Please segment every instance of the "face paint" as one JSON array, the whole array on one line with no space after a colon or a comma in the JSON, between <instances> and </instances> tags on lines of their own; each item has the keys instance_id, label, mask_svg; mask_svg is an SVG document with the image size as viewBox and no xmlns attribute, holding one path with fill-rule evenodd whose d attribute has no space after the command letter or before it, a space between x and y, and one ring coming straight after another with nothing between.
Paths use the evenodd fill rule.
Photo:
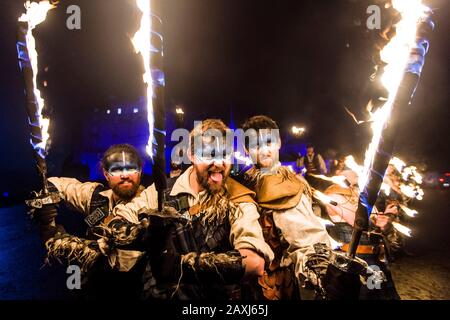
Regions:
<instances>
[{"instance_id":1,"label":"face paint","mask_svg":"<svg viewBox=\"0 0 450 320\"><path fill-rule=\"evenodd\" d=\"M261 129L257 130L251 129L248 133L248 142L247 146L248 150L269 149L273 148L275 146L280 146L280 140L279 133L278 129Z\"/></svg>"},{"instance_id":2,"label":"face paint","mask_svg":"<svg viewBox=\"0 0 450 320\"><path fill-rule=\"evenodd\" d=\"M268 169L271 168L279 162L279 158L280 140L278 130L274 129L260 129L258 132L258 139L257 143L249 147L249 153L252 160L256 165L256 167Z\"/></svg>"},{"instance_id":3,"label":"face paint","mask_svg":"<svg viewBox=\"0 0 450 320\"><path fill-rule=\"evenodd\" d=\"M117 153L110 155L107 159L107 168L105 168L110 176L114 176L115 177L123 175L131 175L140 172L140 167L138 164L137 160L132 154L126 153L123 150L121 153Z\"/></svg>"},{"instance_id":4,"label":"face paint","mask_svg":"<svg viewBox=\"0 0 450 320\"><path fill-rule=\"evenodd\" d=\"M260 130L259 131L258 144L259 148L271 148L280 144L279 134L277 130L273 129L269 130L270 129L262 129Z\"/></svg>"},{"instance_id":5,"label":"face paint","mask_svg":"<svg viewBox=\"0 0 450 320\"><path fill-rule=\"evenodd\" d=\"M117 167L114 163L108 171L108 174L112 176L130 175L135 174L139 172L139 168L138 167L130 166L126 166L118 165Z\"/></svg>"},{"instance_id":6,"label":"face paint","mask_svg":"<svg viewBox=\"0 0 450 320\"><path fill-rule=\"evenodd\" d=\"M194 150L194 156L198 162L201 162L206 164L210 164L214 162L220 162L231 163L232 153L227 151L226 146L220 144L218 140L208 142L204 142L202 147Z\"/></svg>"}]
</instances>

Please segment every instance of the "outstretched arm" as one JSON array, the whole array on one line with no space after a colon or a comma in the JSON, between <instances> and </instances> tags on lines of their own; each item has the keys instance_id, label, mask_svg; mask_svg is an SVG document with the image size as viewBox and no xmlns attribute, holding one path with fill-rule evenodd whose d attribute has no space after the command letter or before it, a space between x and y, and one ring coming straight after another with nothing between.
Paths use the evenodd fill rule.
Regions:
<instances>
[{"instance_id":1,"label":"outstretched arm","mask_svg":"<svg viewBox=\"0 0 450 320\"><path fill-rule=\"evenodd\" d=\"M235 249L239 251L244 258L243 260L246 270L246 274L251 275L258 275L262 273L265 265L268 266L275 256L269 245L265 242L260 224L258 220L260 217L255 204L251 203L240 203L238 206L234 215L230 220L231 229L230 234L230 241L233 245Z\"/></svg>"},{"instance_id":2,"label":"outstretched arm","mask_svg":"<svg viewBox=\"0 0 450 320\"><path fill-rule=\"evenodd\" d=\"M318 219L312 211L311 203L305 195L302 195L298 205L295 207L285 211L273 213L274 222L278 229L280 229L284 239L289 245L287 251L291 260L292 260L295 265L295 273L298 277L303 273L308 254L315 252L315 251L313 246L318 243L323 243L325 246L330 247L329 235Z\"/></svg>"}]
</instances>

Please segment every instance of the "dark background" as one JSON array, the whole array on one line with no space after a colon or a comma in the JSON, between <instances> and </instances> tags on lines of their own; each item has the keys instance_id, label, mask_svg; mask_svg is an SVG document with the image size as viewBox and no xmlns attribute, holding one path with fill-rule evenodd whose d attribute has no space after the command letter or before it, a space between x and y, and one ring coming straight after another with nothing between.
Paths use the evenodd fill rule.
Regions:
<instances>
[{"instance_id":1,"label":"dark background","mask_svg":"<svg viewBox=\"0 0 450 320\"><path fill-rule=\"evenodd\" d=\"M314 142L322 153L330 149L358 156L360 161L370 139L370 131L367 125L358 126L345 111L345 106L363 120L372 66L374 32L366 28L367 6L381 1L352 0L332 1L250 1L165 0L162 5L162 16L164 23L164 57L166 80L165 96L167 112L173 112L176 105L184 107L188 124L209 117L219 117L228 123L232 119L238 126L246 117L257 114L266 114L278 121L284 135L289 141L288 130L292 125L304 125L308 131L297 143ZM55 169L79 142L84 121L91 110L115 103L137 101L143 94L141 58L135 54L129 39L137 29L138 16L133 1L125 0L62 0L57 9L50 11L46 21L35 29L41 71L38 81L48 81L48 87L41 87L50 114L52 145L49 156L50 174L60 174ZM434 20L436 24L426 62L413 104L401 121L395 154L411 163L426 163L428 170L449 171L450 153L448 143L449 100L448 87L449 79L448 0L425 1L435 11ZM0 103L0 164L3 169L1 193L18 193L36 186L38 181L29 140L22 75L18 66L16 48L16 21L23 10L23 0L1 0L0 5L1 22ZM67 30L65 23L67 18L66 9L72 3L81 7L81 30ZM45 66L50 67L46 73L42 71Z\"/></svg>"},{"instance_id":2,"label":"dark background","mask_svg":"<svg viewBox=\"0 0 450 320\"><path fill-rule=\"evenodd\" d=\"M300 146L309 140L315 143L321 153L331 149L358 156L360 161L371 137L368 125L357 126L343 109L348 108L362 119L370 90L369 76L372 72L375 31L368 30L365 25L368 5L383 2L376 0L297 1L225 0L164 0L163 5L166 88L166 109L169 116L178 105L184 108L188 127L192 126L192 121L212 117L222 117L227 124L232 120L238 126L246 117L256 114L267 114L280 123L285 144ZM94 109L138 101L143 94L141 59L134 52L129 39L137 29L138 16L132 0L62 0L58 8L50 12L45 22L36 29L40 65L39 82L47 81L49 86L40 88L46 100L51 119L52 146L48 158L50 174L56 174L66 156L76 149L83 148L84 125ZM428 171L449 171L450 150L448 145L449 99L449 36L449 0L431 0L426 2L435 12L434 19L436 27L431 37L431 45L413 103L401 121L395 154L411 163L426 163ZM29 139L23 82L17 59L16 44L17 19L23 11L23 0L0 0L0 164L2 171L0 186L0 205L22 201L28 192L40 188ZM424 200L413 204L420 214L406 224L413 229L413 237L407 242L408 256L391 265L397 288L403 299L449 299L450 272L448 218L449 199L447 190L425 190ZM0 209L0 299L66 299L74 295L65 288L66 277L64 265L42 268L45 251L23 205ZM82 30L71 31L66 28L66 9L72 3L81 7ZM292 125L303 125L307 128L306 136L296 140L287 133Z\"/></svg>"}]
</instances>

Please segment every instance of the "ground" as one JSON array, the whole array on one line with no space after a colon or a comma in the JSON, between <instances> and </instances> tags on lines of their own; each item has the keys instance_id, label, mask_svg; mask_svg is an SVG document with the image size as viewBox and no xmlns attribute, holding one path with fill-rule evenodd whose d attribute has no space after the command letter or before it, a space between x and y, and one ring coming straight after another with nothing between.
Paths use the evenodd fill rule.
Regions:
<instances>
[{"instance_id":1,"label":"ground","mask_svg":"<svg viewBox=\"0 0 450 320\"><path fill-rule=\"evenodd\" d=\"M391 267L396 286L402 299L450 299L450 219L449 215L450 201L450 192L443 190L426 190L425 199L414 206L420 214L410 221L409 225L413 231L413 237L407 241L407 249L408 255L398 258ZM66 289L66 276L64 267L56 265L43 267L45 253L41 245L35 228L31 226L24 206L17 206L8 208L0 209L0 300L53 299L71 299L75 294Z\"/></svg>"},{"instance_id":2,"label":"ground","mask_svg":"<svg viewBox=\"0 0 450 320\"><path fill-rule=\"evenodd\" d=\"M450 299L450 194L449 190L425 190L425 199L417 203L416 208L419 212L419 215L411 220L410 224L413 231L412 237L407 244L407 249L410 255L399 258L392 266L392 270L397 289L402 299Z\"/></svg>"}]
</instances>

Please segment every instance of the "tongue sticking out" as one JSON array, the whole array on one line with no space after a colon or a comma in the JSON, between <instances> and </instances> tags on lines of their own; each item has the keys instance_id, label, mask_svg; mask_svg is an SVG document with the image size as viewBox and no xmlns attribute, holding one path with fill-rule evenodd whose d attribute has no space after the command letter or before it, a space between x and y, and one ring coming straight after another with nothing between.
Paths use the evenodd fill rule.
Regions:
<instances>
[{"instance_id":1,"label":"tongue sticking out","mask_svg":"<svg viewBox=\"0 0 450 320\"><path fill-rule=\"evenodd\" d=\"M214 172L210 174L211 179L215 182L217 183L221 183L222 181L222 173L218 172Z\"/></svg>"}]
</instances>

